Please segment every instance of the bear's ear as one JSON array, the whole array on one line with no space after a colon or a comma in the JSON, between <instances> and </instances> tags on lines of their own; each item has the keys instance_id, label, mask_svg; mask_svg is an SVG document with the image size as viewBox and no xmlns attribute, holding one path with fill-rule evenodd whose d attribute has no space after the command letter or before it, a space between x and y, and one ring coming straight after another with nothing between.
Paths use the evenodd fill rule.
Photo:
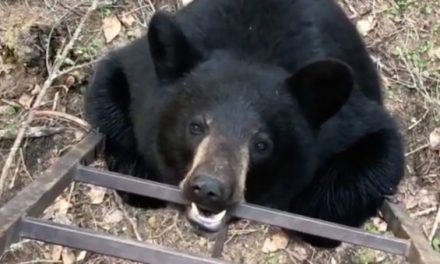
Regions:
<instances>
[{"instance_id":1,"label":"bear's ear","mask_svg":"<svg viewBox=\"0 0 440 264\"><path fill-rule=\"evenodd\" d=\"M294 74L287 80L287 83L290 93L296 98L306 117L314 129L318 129L321 125L338 111L348 99L354 86L354 81L351 68L347 64L335 59L324 59L309 63Z\"/></svg>"},{"instance_id":2,"label":"bear's ear","mask_svg":"<svg viewBox=\"0 0 440 264\"><path fill-rule=\"evenodd\" d=\"M156 12L150 22L148 33L148 40L152 57L157 75L161 81L172 82L193 68L201 59L200 55L191 44L190 44L172 15L164 12Z\"/></svg>"}]
</instances>

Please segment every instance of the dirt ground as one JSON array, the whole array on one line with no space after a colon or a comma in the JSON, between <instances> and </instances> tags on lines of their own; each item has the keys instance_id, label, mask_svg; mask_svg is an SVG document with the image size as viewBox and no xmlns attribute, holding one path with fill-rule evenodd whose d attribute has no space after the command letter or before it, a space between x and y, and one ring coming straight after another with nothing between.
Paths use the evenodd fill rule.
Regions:
<instances>
[{"instance_id":1,"label":"dirt ground","mask_svg":"<svg viewBox=\"0 0 440 264\"><path fill-rule=\"evenodd\" d=\"M440 154L429 146L440 136L433 132L440 124L440 0L339 0L341 5L363 35L383 77L386 105L398 120L406 142L406 176L400 187L397 197L421 226L435 249L440 252L440 230L434 223L439 212L440 168ZM54 81L42 98L31 126L37 133L26 135L6 174L3 194L0 198L0 206L35 179L63 153L83 138L88 128L84 118L82 97L95 60L110 50L142 35L154 10L165 9L173 11L182 5L174 0L101 0L99 8L91 14L73 47L61 66L61 70L74 68ZM30 108L35 104L54 61L71 38L91 1L68 0L1 0L0 5L0 169L4 167L19 128L26 119ZM176 248L184 251L205 254L213 247L213 241L192 233L182 216L172 209L150 210L138 210L122 204L113 191L75 183L43 214L46 219ZM238 263L406 263L402 258L376 251L345 244L336 250L317 250L293 239L287 241L284 233L278 229L243 220L231 226L224 252L225 259ZM31 241L21 241L0 257L0 263L132 263L123 260ZM386 224L379 218L373 218L364 227L371 232L386 233ZM100 160L94 166L106 167Z\"/></svg>"}]
</instances>

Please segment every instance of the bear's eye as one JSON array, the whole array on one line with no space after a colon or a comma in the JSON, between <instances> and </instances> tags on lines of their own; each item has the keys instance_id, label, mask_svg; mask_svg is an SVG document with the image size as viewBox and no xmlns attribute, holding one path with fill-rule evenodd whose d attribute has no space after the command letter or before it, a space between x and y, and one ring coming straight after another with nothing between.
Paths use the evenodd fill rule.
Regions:
<instances>
[{"instance_id":1,"label":"bear's eye","mask_svg":"<svg viewBox=\"0 0 440 264\"><path fill-rule=\"evenodd\" d=\"M195 122L191 122L189 126L190 133L193 135L199 135L203 134L205 129L204 128L203 124Z\"/></svg>"},{"instance_id":2,"label":"bear's eye","mask_svg":"<svg viewBox=\"0 0 440 264\"><path fill-rule=\"evenodd\" d=\"M268 146L269 145L265 142L261 141L256 143L255 144L255 149L260 152L263 152L267 150Z\"/></svg>"},{"instance_id":3,"label":"bear's eye","mask_svg":"<svg viewBox=\"0 0 440 264\"><path fill-rule=\"evenodd\" d=\"M271 153L273 148L273 144L268 135L264 134L259 134L255 140L254 140L251 148L251 152L253 157L258 160L264 158L266 158Z\"/></svg>"}]
</instances>

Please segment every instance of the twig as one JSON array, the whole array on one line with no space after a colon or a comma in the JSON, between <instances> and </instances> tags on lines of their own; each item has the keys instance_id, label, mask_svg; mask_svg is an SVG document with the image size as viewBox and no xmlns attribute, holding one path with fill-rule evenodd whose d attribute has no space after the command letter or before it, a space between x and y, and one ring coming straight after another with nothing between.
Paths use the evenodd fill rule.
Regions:
<instances>
[{"instance_id":1,"label":"twig","mask_svg":"<svg viewBox=\"0 0 440 264\"><path fill-rule=\"evenodd\" d=\"M22 162L23 168L23 169L28 177L32 181L34 180L32 176L27 168L26 162L24 156L23 152L23 148L21 148L20 151L20 157Z\"/></svg>"},{"instance_id":2,"label":"twig","mask_svg":"<svg viewBox=\"0 0 440 264\"><path fill-rule=\"evenodd\" d=\"M87 130L87 129L91 128L90 127L89 123L82 119L67 113L49 110L38 110L34 111L35 116L52 116L64 119L75 123Z\"/></svg>"},{"instance_id":3,"label":"twig","mask_svg":"<svg viewBox=\"0 0 440 264\"><path fill-rule=\"evenodd\" d=\"M21 105L13 101L6 99L1 99L0 101L10 106L17 108L21 108Z\"/></svg>"},{"instance_id":4,"label":"twig","mask_svg":"<svg viewBox=\"0 0 440 264\"><path fill-rule=\"evenodd\" d=\"M408 128L409 131L413 129L421 122L425 119L428 114L430 110L431 109L427 109L421 118L416 121L410 126Z\"/></svg>"},{"instance_id":5,"label":"twig","mask_svg":"<svg viewBox=\"0 0 440 264\"><path fill-rule=\"evenodd\" d=\"M416 153L429 147L431 145L428 143L426 144L425 144L405 154L405 157L407 157Z\"/></svg>"},{"instance_id":6,"label":"twig","mask_svg":"<svg viewBox=\"0 0 440 264\"><path fill-rule=\"evenodd\" d=\"M413 218L423 216L431 213L436 211L437 207L435 206L431 207L430 207L426 209L416 212L412 214L409 215Z\"/></svg>"},{"instance_id":7,"label":"twig","mask_svg":"<svg viewBox=\"0 0 440 264\"><path fill-rule=\"evenodd\" d=\"M56 134L63 132L66 129L62 127L51 127L38 126L34 127L29 127L26 131L23 137L26 138L37 138L44 137ZM16 128L11 128L9 129L0 129L0 139L15 139L17 136L18 132Z\"/></svg>"},{"instance_id":8,"label":"twig","mask_svg":"<svg viewBox=\"0 0 440 264\"><path fill-rule=\"evenodd\" d=\"M152 237L152 239L156 239L161 237L166 233L174 228L178 229L177 223L179 214L177 213L176 213L173 219L173 223L164 229L161 233L157 235Z\"/></svg>"},{"instance_id":9,"label":"twig","mask_svg":"<svg viewBox=\"0 0 440 264\"><path fill-rule=\"evenodd\" d=\"M142 241L142 237L140 236L136 222L129 216L123 204L121 199L117 193L115 192L117 191L113 191L113 194L118 205L127 221L129 222L135 235L137 240L140 241Z\"/></svg>"},{"instance_id":10,"label":"twig","mask_svg":"<svg viewBox=\"0 0 440 264\"><path fill-rule=\"evenodd\" d=\"M11 189L15 186L15 181L18 174L18 172L20 168L20 163L18 160L16 166L14 173L14 174L11 180L8 188Z\"/></svg>"},{"instance_id":11,"label":"twig","mask_svg":"<svg viewBox=\"0 0 440 264\"><path fill-rule=\"evenodd\" d=\"M48 40L49 40L46 46L46 55L45 57L46 67L48 74L51 72L51 68L50 61L49 62L51 39L55 28L61 24L62 20L68 16L70 12L74 12L72 11L77 8L83 4L83 2L80 2L80 3L76 5L70 10L69 10L62 15L62 16L58 18L56 23L52 26L48 36ZM61 52L61 48L56 55L56 59L59 58L60 58L60 56L59 52ZM62 45L64 45L64 38L63 41Z\"/></svg>"},{"instance_id":12,"label":"twig","mask_svg":"<svg viewBox=\"0 0 440 264\"><path fill-rule=\"evenodd\" d=\"M84 16L81 20L72 37L63 50L60 57L55 58L55 61L51 70L48 74L48 77L44 83L41 90L38 95L33 105L19 130L16 138L6 160L0 176L0 198L2 196L7 175L18 150L23 140L25 133L27 129L30 125L33 119L35 114L35 110L40 106L47 91L51 86L54 80L58 77L58 73L60 68L74 44L78 38L86 22L98 5L98 0L94 0Z\"/></svg>"},{"instance_id":13,"label":"twig","mask_svg":"<svg viewBox=\"0 0 440 264\"><path fill-rule=\"evenodd\" d=\"M59 77L63 75L67 74L73 71L87 67L92 65L97 62L97 60L93 60L82 64L70 67L68 69L58 72L57 77Z\"/></svg>"},{"instance_id":14,"label":"twig","mask_svg":"<svg viewBox=\"0 0 440 264\"><path fill-rule=\"evenodd\" d=\"M240 235L238 231L236 232L232 232L232 235L226 240L224 244L226 245L227 244L231 241L238 235ZM244 231L250 224L250 222L246 222L244 226L243 227L240 231ZM230 231L232 231L231 229Z\"/></svg>"},{"instance_id":15,"label":"twig","mask_svg":"<svg viewBox=\"0 0 440 264\"><path fill-rule=\"evenodd\" d=\"M440 220L440 206L439 204L435 220L434 221L433 227L429 236L429 241L432 241L436 233Z\"/></svg>"},{"instance_id":16,"label":"twig","mask_svg":"<svg viewBox=\"0 0 440 264\"><path fill-rule=\"evenodd\" d=\"M20 264L36 264L53 263L62 263L62 261L60 260L52 260L46 259L48 260L42 259L36 259L38 260L34 260L17 263Z\"/></svg>"}]
</instances>

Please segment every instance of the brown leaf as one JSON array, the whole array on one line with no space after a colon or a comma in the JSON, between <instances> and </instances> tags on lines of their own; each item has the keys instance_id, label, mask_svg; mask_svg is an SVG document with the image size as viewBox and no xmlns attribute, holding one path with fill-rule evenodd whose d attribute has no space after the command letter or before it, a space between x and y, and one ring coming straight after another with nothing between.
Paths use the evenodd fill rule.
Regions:
<instances>
[{"instance_id":1,"label":"brown leaf","mask_svg":"<svg viewBox=\"0 0 440 264\"><path fill-rule=\"evenodd\" d=\"M436 150L440 150L440 128L436 128L430 133L429 137L429 141L431 149Z\"/></svg>"},{"instance_id":2,"label":"brown leaf","mask_svg":"<svg viewBox=\"0 0 440 264\"><path fill-rule=\"evenodd\" d=\"M94 204L100 204L103 202L106 192L106 188L92 185L89 192L87 194L91 200L91 203Z\"/></svg>"},{"instance_id":3,"label":"brown leaf","mask_svg":"<svg viewBox=\"0 0 440 264\"><path fill-rule=\"evenodd\" d=\"M136 21L136 20L133 15L129 14L123 13L120 18L120 20L125 27L131 27Z\"/></svg>"},{"instance_id":4,"label":"brown leaf","mask_svg":"<svg viewBox=\"0 0 440 264\"><path fill-rule=\"evenodd\" d=\"M360 20L356 23L356 26L358 30L362 36L366 36L373 28L374 30L375 24L374 17L372 16L368 16Z\"/></svg>"},{"instance_id":5,"label":"brown leaf","mask_svg":"<svg viewBox=\"0 0 440 264\"><path fill-rule=\"evenodd\" d=\"M74 264L76 259L74 252L70 249L68 248L64 248L62 252L62 258L63 264Z\"/></svg>"},{"instance_id":6,"label":"brown leaf","mask_svg":"<svg viewBox=\"0 0 440 264\"><path fill-rule=\"evenodd\" d=\"M263 244L262 250L264 253L268 253L275 252L279 250L284 249L287 247L289 239L285 233L277 233L270 237L265 239L264 243Z\"/></svg>"},{"instance_id":7,"label":"brown leaf","mask_svg":"<svg viewBox=\"0 0 440 264\"><path fill-rule=\"evenodd\" d=\"M34 97L26 93L23 93L18 100L19 104L27 109L31 107Z\"/></svg>"},{"instance_id":8,"label":"brown leaf","mask_svg":"<svg viewBox=\"0 0 440 264\"><path fill-rule=\"evenodd\" d=\"M105 17L102 22L102 26L105 38L107 43L109 43L115 38L118 36L121 30L122 26L120 20L115 16L111 16L109 17Z\"/></svg>"}]
</instances>

